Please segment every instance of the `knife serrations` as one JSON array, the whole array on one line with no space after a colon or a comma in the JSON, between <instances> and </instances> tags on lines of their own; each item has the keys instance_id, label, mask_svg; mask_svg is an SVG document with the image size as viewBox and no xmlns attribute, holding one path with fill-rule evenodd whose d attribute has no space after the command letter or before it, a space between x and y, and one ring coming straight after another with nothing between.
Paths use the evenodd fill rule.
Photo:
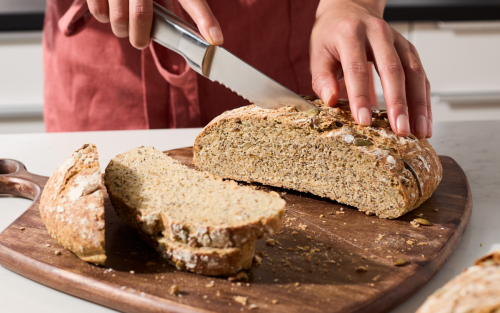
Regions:
<instances>
[{"instance_id":1,"label":"knife serrations","mask_svg":"<svg viewBox=\"0 0 500 313\"><path fill-rule=\"evenodd\" d=\"M318 108L288 89L246 63L223 48L214 46L212 51L207 54L203 64L204 71L204 75L211 80L220 83L251 102L260 107L274 109L286 106L293 106L299 111L306 111Z\"/></svg>"}]
</instances>

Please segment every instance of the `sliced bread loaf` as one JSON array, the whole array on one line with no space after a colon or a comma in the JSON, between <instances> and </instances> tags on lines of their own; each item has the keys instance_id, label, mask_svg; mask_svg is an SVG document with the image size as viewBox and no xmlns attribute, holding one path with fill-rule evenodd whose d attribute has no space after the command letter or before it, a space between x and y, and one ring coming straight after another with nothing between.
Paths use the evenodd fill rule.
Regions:
<instances>
[{"instance_id":1,"label":"sliced bread loaf","mask_svg":"<svg viewBox=\"0 0 500 313\"><path fill-rule=\"evenodd\" d=\"M225 182L208 174L202 173L183 165L152 147L141 147L119 155L110 162L105 171L105 182L110 199L118 215L133 227L150 236L156 236L161 232L169 241L187 244L191 247L205 247L218 248L239 247L247 243L251 243L265 234L271 235L281 227L286 202L280 198L251 188L238 186L235 182Z\"/></svg>"},{"instance_id":2,"label":"sliced bread loaf","mask_svg":"<svg viewBox=\"0 0 500 313\"><path fill-rule=\"evenodd\" d=\"M385 110L373 110L373 127L358 126L354 121L348 103L342 101L334 108L323 106L321 100L313 100L321 109L298 113L294 108L264 109L252 105L225 112L207 125L197 138L194 147L194 163L198 169L225 178L287 188L329 198L383 218L396 218L416 208L432 195L442 177L442 168L438 157L427 140L420 140L412 135L405 138L397 136L390 127Z\"/></svg>"},{"instance_id":3,"label":"sliced bread loaf","mask_svg":"<svg viewBox=\"0 0 500 313\"><path fill-rule=\"evenodd\" d=\"M61 245L75 254L84 261L102 265L106 259L104 244L104 199L102 190L104 187L96 147L92 144L85 144L71 155L65 162L61 164L48 181L41 196L40 213L43 221L50 235Z\"/></svg>"}]
</instances>

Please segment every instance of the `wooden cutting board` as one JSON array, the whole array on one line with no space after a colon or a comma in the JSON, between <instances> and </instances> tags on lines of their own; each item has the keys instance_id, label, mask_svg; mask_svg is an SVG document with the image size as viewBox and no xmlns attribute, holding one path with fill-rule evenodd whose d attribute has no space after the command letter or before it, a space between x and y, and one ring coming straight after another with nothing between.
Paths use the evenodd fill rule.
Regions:
<instances>
[{"instance_id":1,"label":"wooden cutting board","mask_svg":"<svg viewBox=\"0 0 500 313\"><path fill-rule=\"evenodd\" d=\"M467 179L459 165L451 157L440 156L444 171L443 179L433 196L419 208L396 220L385 220L366 215L350 207L309 194L280 190L287 204L284 227L274 238L275 246L266 245L265 240L259 240L256 250L263 255L262 265L251 268L248 281L234 282L222 277L209 277L178 271L171 267L140 239L136 232L117 217L106 195L106 247L108 259L104 268L85 263L58 245L48 234L41 220L38 209L40 192L48 178L31 174L18 161L0 160L0 194L11 194L35 200L32 206L0 235L0 264L14 272L57 290L124 312L242 312L257 306L259 312L385 312L403 302L423 286L443 265L456 247L470 219L472 207L472 199ZM169 151L169 155L185 164L190 164L192 160L191 147ZM432 226L412 227L409 222L418 216L433 222ZM173 284L178 285L181 291L180 296L170 295L168 291ZM234 300L236 296L249 297L246 306ZM395 259L406 259L406 266L397 267L393 264ZM367 271L355 271L360 265Z\"/></svg>"}]
</instances>

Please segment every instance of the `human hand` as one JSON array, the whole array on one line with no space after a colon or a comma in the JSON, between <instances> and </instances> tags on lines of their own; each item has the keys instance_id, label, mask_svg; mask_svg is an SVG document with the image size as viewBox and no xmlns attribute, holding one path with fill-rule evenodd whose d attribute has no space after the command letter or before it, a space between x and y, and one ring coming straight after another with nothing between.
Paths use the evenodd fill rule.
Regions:
<instances>
[{"instance_id":1,"label":"human hand","mask_svg":"<svg viewBox=\"0 0 500 313\"><path fill-rule=\"evenodd\" d=\"M149 46L153 15L153 0L86 0L91 13L99 22L106 23L110 22L113 33L118 37L122 38L129 37L130 43L136 48L143 49ZM196 24L204 38L212 45L221 45L223 42L223 35L219 24L205 0L179 0L179 2Z\"/></svg>"},{"instance_id":2,"label":"human hand","mask_svg":"<svg viewBox=\"0 0 500 313\"><path fill-rule=\"evenodd\" d=\"M361 125L371 125L372 120L369 99L368 77L370 68L368 62L373 62L382 82L389 120L393 130L400 136L408 136L410 132L419 138L430 138L432 134L432 117L430 97L430 85L415 47L385 22L382 18L385 1L375 0L321 0L317 10L316 21L312 32L310 47L312 81L314 90L327 105L333 106L337 103L339 92L338 80L345 79L351 109L356 122Z\"/></svg>"}]
</instances>

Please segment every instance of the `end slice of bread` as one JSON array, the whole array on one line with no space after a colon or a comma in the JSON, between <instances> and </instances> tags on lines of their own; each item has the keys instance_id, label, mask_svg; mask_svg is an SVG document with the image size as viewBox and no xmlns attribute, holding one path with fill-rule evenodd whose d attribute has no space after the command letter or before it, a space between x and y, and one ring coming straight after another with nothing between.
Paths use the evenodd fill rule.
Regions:
<instances>
[{"instance_id":1,"label":"end slice of bread","mask_svg":"<svg viewBox=\"0 0 500 313\"><path fill-rule=\"evenodd\" d=\"M431 295L417 311L417 313L447 313L462 312L493 313L500 312L500 249L477 260L474 265L466 270L437 290Z\"/></svg>"},{"instance_id":2,"label":"end slice of bread","mask_svg":"<svg viewBox=\"0 0 500 313\"><path fill-rule=\"evenodd\" d=\"M272 234L281 227L286 202L279 197L255 190L249 187L239 186L234 182L223 181L208 174L202 173L183 165L152 147L141 147L119 155L110 162L105 171L105 182L110 199L118 215L133 227L150 236L156 236L161 234L171 242L179 242L195 248L205 247L218 248L240 247L245 244L254 242L259 237Z\"/></svg>"},{"instance_id":3,"label":"end slice of bread","mask_svg":"<svg viewBox=\"0 0 500 313\"><path fill-rule=\"evenodd\" d=\"M321 109L298 113L293 107L274 109L263 109L252 105L225 112L207 125L197 138L194 147L194 163L198 169L225 178L249 182L257 182L267 185L307 192L353 206L369 214L375 214L382 218L396 218L416 208L432 195L442 177L442 169L440 161L427 139L418 139L412 135L405 138L397 136L390 127L386 111L373 109L373 125L369 127L357 125L354 121L348 103L340 102L336 108L321 106L321 100L314 100Z\"/></svg>"},{"instance_id":4,"label":"end slice of bread","mask_svg":"<svg viewBox=\"0 0 500 313\"><path fill-rule=\"evenodd\" d=\"M106 259L104 241L104 225L104 198L102 189L104 188L96 147L92 144L85 144L71 155L53 174L48 181L41 196L40 213L43 221L50 235L61 245L75 254L81 259L87 262L103 265Z\"/></svg>"}]
</instances>

